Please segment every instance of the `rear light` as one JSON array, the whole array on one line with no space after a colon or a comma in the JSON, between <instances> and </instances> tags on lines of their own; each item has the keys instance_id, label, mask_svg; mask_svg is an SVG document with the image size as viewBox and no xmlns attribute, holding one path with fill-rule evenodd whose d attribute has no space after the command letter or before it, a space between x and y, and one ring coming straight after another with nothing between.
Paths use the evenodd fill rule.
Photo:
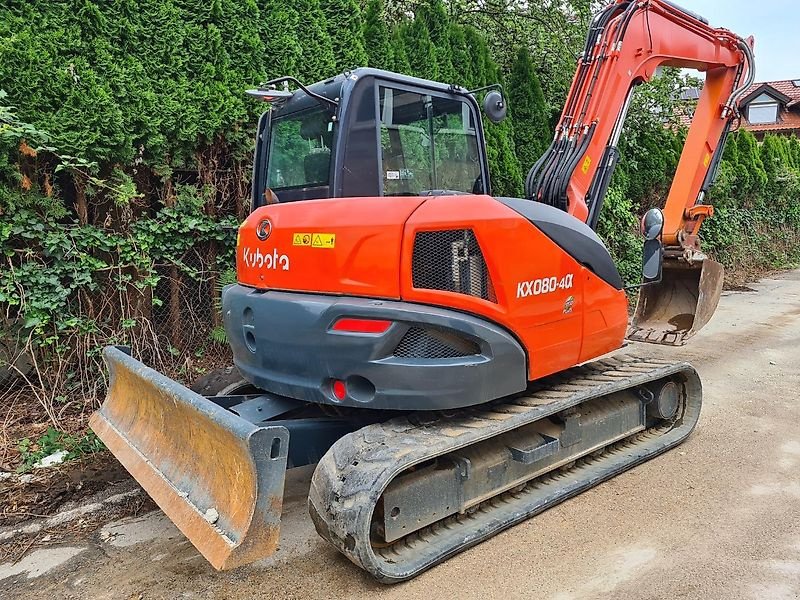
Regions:
<instances>
[{"instance_id":1,"label":"rear light","mask_svg":"<svg viewBox=\"0 0 800 600\"><path fill-rule=\"evenodd\" d=\"M345 399L347 395L347 390L345 382L341 380L334 380L332 386L332 390L334 395L337 400L341 401Z\"/></svg>"},{"instance_id":2,"label":"rear light","mask_svg":"<svg viewBox=\"0 0 800 600\"><path fill-rule=\"evenodd\" d=\"M332 331L355 333L378 334L386 332L392 324L392 321L386 320L351 318L341 318L333 324Z\"/></svg>"}]
</instances>

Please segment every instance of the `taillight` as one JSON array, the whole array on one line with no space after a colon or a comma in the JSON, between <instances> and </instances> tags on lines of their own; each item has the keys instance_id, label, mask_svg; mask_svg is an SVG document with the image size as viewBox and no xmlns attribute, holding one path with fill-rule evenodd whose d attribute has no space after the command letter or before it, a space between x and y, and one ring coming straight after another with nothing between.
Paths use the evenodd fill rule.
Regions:
<instances>
[{"instance_id":1,"label":"taillight","mask_svg":"<svg viewBox=\"0 0 800 600\"><path fill-rule=\"evenodd\" d=\"M386 332L392 324L392 321L385 320L354 318L340 318L334 324L332 328L333 331L352 333L379 334Z\"/></svg>"},{"instance_id":2,"label":"taillight","mask_svg":"<svg viewBox=\"0 0 800 600\"><path fill-rule=\"evenodd\" d=\"M345 382L341 380L334 380L332 384L332 391L336 399L340 401L344 400L347 396L347 388Z\"/></svg>"}]
</instances>

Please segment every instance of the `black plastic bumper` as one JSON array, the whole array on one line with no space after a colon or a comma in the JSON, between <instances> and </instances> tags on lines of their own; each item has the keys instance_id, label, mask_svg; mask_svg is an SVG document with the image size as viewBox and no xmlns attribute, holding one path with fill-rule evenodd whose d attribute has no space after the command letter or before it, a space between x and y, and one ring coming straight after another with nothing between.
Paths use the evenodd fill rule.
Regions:
<instances>
[{"instance_id":1,"label":"black plastic bumper","mask_svg":"<svg viewBox=\"0 0 800 600\"><path fill-rule=\"evenodd\" d=\"M309 402L377 409L417 410L436 410L474 405L524 390L527 384L525 354L519 343L504 329L484 320L454 311L416 304L359 298L255 290L239 285L227 287L223 296L224 323L236 366L247 380L268 391ZM333 324L341 317L381 319L393 322L384 333L366 334L332 331ZM346 382L347 396L340 400L333 394L334 380ZM442 346L440 340L453 343L458 350Z\"/></svg>"}]
</instances>

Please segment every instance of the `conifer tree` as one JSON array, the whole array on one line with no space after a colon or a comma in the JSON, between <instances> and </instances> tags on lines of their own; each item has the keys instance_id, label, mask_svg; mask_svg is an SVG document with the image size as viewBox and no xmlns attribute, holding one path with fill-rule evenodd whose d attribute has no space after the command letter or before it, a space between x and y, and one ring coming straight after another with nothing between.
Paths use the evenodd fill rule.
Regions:
<instances>
[{"instance_id":1,"label":"conifer tree","mask_svg":"<svg viewBox=\"0 0 800 600\"><path fill-rule=\"evenodd\" d=\"M474 87L474 66L471 60L463 26L456 24L451 24L449 30L449 42L451 53L452 65L455 75L455 83L468 88Z\"/></svg>"},{"instance_id":2,"label":"conifer tree","mask_svg":"<svg viewBox=\"0 0 800 600\"><path fill-rule=\"evenodd\" d=\"M337 70L342 71L364 66L368 63L368 57L364 47L362 15L357 0L325 0L322 4L323 10L327 18L327 28L333 47Z\"/></svg>"},{"instance_id":3,"label":"conifer tree","mask_svg":"<svg viewBox=\"0 0 800 600\"><path fill-rule=\"evenodd\" d=\"M788 142L789 148L790 161L791 167L795 169L800 170L800 139L793 133Z\"/></svg>"},{"instance_id":4,"label":"conifer tree","mask_svg":"<svg viewBox=\"0 0 800 600\"><path fill-rule=\"evenodd\" d=\"M789 161L786 138L769 133L765 135L763 142L760 147L759 152L766 176L768 189L771 195L775 194L779 191L777 181L782 171L788 166Z\"/></svg>"},{"instance_id":5,"label":"conifer tree","mask_svg":"<svg viewBox=\"0 0 800 600\"><path fill-rule=\"evenodd\" d=\"M743 191L751 195L756 195L762 193L767 182L767 176L760 155L757 141L754 135L750 132L746 130L740 130L737 136L738 156L738 164L743 175L746 175L746 179L743 183Z\"/></svg>"},{"instance_id":6,"label":"conifer tree","mask_svg":"<svg viewBox=\"0 0 800 600\"><path fill-rule=\"evenodd\" d=\"M781 156L780 139L776 135L767 133L759 149L759 153L765 170L768 174L774 173L781 166L783 157Z\"/></svg>"},{"instance_id":7,"label":"conifer tree","mask_svg":"<svg viewBox=\"0 0 800 600\"><path fill-rule=\"evenodd\" d=\"M447 83L453 83L456 76L452 62L452 52L449 35L449 17L442 0L428 0L427 4L422 7L417 18L423 21L428 31L430 39L435 49L438 72L438 80Z\"/></svg>"},{"instance_id":8,"label":"conifer tree","mask_svg":"<svg viewBox=\"0 0 800 600\"><path fill-rule=\"evenodd\" d=\"M423 78L434 80L438 80L439 71L436 56L436 50L430 38L425 22L421 18L416 18L412 21L401 25L400 33L412 75Z\"/></svg>"},{"instance_id":9,"label":"conifer tree","mask_svg":"<svg viewBox=\"0 0 800 600\"><path fill-rule=\"evenodd\" d=\"M739 151L738 153L737 134L732 132L728 137L723 152L723 159L730 163L731 165L735 165L738 163Z\"/></svg>"},{"instance_id":10,"label":"conifer tree","mask_svg":"<svg viewBox=\"0 0 800 600\"><path fill-rule=\"evenodd\" d=\"M320 0L295 0L293 5L300 18L300 25L302 53L298 66L298 70L301 80L307 83L315 82L334 75L336 71L336 60L334 54L332 41L326 27L326 18L320 4Z\"/></svg>"},{"instance_id":11,"label":"conifer tree","mask_svg":"<svg viewBox=\"0 0 800 600\"><path fill-rule=\"evenodd\" d=\"M364 40L367 53L369 66L382 69L390 70L394 69L394 56L391 37L387 24L386 17L382 0L369 0L364 16Z\"/></svg>"},{"instance_id":12,"label":"conifer tree","mask_svg":"<svg viewBox=\"0 0 800 600\"><path fill-rule=\"evenodd\" d=\"M271 79L286 75L299 76L299 64L302 58L302 48L297 36L300 19L298 13L292 5L279 0L258 0L260 12L259 21L261 28L261 38L264 45L264 62L266 69L266 78Z\"/></svg>"},{"instance_id":13,"label":"conifer tree","mask_svg":"<svg viewBox=\"0 0 800 600\"><path fill-rule=\"evenodd\" d=\"M737 139L739 134L734 132L728 135L722 157L722 162L719 168L718 175L718 180L723 177L723 173L725 173L724 177L727 177L729 188L731 194L739 194L746 186L746 175L744 175L738 165L739 159L739 153Z\"/></svg>"},{"instance_id":14,"label":"conifer tree","mask_svg":"<svg viewBox=\"0 0 800 600\"><path fill-rule=\"evenodd\" d=\"M472 71L473 79L469 87L474 88L486 85L487 79L487 71L488 67L486 63L489 55L488 47L485 41L479 32L474 27L466 26L464 30L465 39L469 60L472 66Z\"/></svg>"},{"instance_id":15,"label":"conifer tree","mask_svg":"<svg viewBox=\"0 0 800 600\"><path fill-rule=\"evenodd\" d=\"M514 143L517 156L524 170L530 169L546 149L551 141L552 135L549 125L548 113L540 83L527 48L523 46L519 50L512 68L508 91L509 112L513 118L514 132Z\"/></svg>"},{"instance_id":16,"label":"conifer tree","mask_svg":"<svg viewBox=\"0 0 800 600\"><path fill-rule=\"evenodd\" d=\"M518 196L522 195L523 179L520 162L515 153L513 127L511 119L507 118L499 124L492 123L484 118L484 126L487 156L489 163L493 195ZM474 86L478 87L492 83L502 83L498 67L492 60L486 40L474 29L468 26L465 30L467 45L475 70Z\"/></svg>"},{"instance_id":17,"label":"conifer tree","mask_svg":"<svg viewBox=\"0 0 800 600\"><path fill-rule=\"evenodd\" d=\"M405 45L400 26L393 29L391 39L393 64L392 65L392 70L398 73L410 75L413 73L405 49Z\"/></svg>"}]
</instances>

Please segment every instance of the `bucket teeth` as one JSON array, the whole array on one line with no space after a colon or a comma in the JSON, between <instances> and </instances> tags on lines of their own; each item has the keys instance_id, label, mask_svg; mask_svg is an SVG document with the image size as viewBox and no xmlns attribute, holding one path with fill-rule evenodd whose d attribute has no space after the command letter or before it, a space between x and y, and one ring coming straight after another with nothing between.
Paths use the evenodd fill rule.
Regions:
<instances>
[{"instance_id":1,"label":"bucket teeth","mask_svg":"<svg viewBox=\"0 0 800 600\"><path fill-rule=\"evenodd\" d=\"M635 313L626 336L628 340L649 343L677 346L682 345L704 327L714 314L721 294L724 276L724 269L720 264L707 258L690 264L677 259L664 259L662 281L641 287Z\"/></svg>"}]
</instances>

